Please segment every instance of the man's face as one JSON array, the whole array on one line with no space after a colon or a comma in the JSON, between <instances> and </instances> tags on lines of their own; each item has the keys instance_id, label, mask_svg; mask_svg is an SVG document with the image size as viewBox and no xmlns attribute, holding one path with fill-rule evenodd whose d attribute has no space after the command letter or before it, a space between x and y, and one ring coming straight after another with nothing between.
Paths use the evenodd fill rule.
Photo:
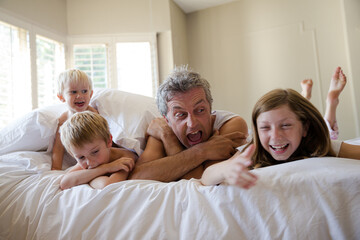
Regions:
<instances>
[{"instance_id":1,"label":"man's face","mask_svg":"<svg viewBox=\"0 0 360 240\"><path fill-rule=\"evenodd\" d=\"M210 103L207 101L206 96L204 91L201 87L197 87L190 90L185 93L177 92L173 97L167 104L168 108L167 118L166 118L169 125L172 129L179 140L184 146L188 148L192 146L202 142L207 141L212 134L212 123Z\"/></svg>"}]
</instances>

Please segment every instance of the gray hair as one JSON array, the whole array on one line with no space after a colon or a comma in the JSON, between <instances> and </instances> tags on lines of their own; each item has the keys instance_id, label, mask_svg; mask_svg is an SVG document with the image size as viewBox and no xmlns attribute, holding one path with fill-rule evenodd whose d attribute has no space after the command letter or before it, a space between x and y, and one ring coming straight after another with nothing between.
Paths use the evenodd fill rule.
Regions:
<instances>
[{"instance_id":1,"label":"gray hair","mask_svg":"<svg viewBox=\"0 0 360 240\"><path fill-rule=\"evenodd\" d=\"M175 67L173 71L160 86L157 93L157 98L156 100L158 109L163 116L167 116L168 108L167 103L171 100L176 93L180 92L184 93L194 88L201 87L205 91L206 98L210 105L210 109L211 111L213 99L211 95L209 82L205 79L201 77L199 73L193 72L190 68L189 70L187 64L179 67Z\"/></svg>"}]
</instances>

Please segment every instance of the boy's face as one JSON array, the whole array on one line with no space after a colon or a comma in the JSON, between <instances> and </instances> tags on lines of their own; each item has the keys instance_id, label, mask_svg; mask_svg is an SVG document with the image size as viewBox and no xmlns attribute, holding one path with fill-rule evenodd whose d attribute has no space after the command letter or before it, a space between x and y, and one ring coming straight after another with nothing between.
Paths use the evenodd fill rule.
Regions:
<instances>
[{"instance_id":1,"label":"boy's face","mask_svg":"<svg viewBox=\"0 0 360 240\"><path fill-rule=\"evenodd\" d=\"M58 97L62 102L66 102L68 104L70 111L75 112L80 112L84 111L88 108L93 91L90 91L88 83L84 82L75 83L69 82L69 83L65 85L62 95L58 95Z\"/></svg>"},{"instance_id":2,"label":"boy's face","mask_svg":"<svg viewBox=\"0 0 360 240\"><path fill-rule=\"evenodd\" d=\"M82 147L77 147L79 148L73 147L71 149L72 155L74 156L80 166L84 169L88 169L95 168L100 165L110 162L110 155L112 143L112 139L110 138L108 142L105 142L102 138L98 138L93 141L94 142L84 144Z\"/></svg>"}]
</instances>

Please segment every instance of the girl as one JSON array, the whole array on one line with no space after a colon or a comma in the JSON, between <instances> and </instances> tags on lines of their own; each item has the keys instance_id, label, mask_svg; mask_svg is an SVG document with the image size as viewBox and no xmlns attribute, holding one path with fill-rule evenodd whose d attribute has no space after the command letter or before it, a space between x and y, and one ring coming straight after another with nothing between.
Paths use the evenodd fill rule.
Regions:
<instances>
[{"instance_id":1,"label":"girl","mask_svg":"<svg viewBox=\"0 0 360 240\"><path fill-rule=\"evenodd\" d=\"M310 157L336 156L347 158L360 159L360 146L347 144L347 143L336 141L331 141L326 123L325 123L321 114L310 102L293 89L275 89L261 97L255 105L252 114L253 138L243 153L239 152L229 159L209 167L204 171L201 180L202 184L207 185L212 185L224 182L246 188L253 186L256 182L257 178L255 175L248 171L247 167L252 166L250 168L263 167Z\"/></svg>"}]
</instances>

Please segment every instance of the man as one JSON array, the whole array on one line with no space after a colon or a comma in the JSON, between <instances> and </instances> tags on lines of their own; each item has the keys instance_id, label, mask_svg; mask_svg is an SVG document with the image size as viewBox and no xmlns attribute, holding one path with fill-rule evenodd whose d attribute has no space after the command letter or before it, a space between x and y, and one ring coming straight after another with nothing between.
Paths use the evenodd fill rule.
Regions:
<instances>
[{"instance_id":1,"label":"man","mask_svg":"<svg viewBox=\"0 0 360 240\"><path fill-rule=\"evenodd\" d=\"M147 131L148 137L146 148L139 158L133 171L130 176L130 179L149 179L167 182L177 180L183 178L187 179L200 177L206 167L219 161L227 159L235 153L237 147L245 143L248 130L245 120L239 116L229 112L219 111L212 114L212 99L209 83L198 74L187 69L188 68L183 66L173 71L159 88L157 96L157 103L159 110L164 118L155 119L150 125Z\"/></svg>"}]
</instances>

